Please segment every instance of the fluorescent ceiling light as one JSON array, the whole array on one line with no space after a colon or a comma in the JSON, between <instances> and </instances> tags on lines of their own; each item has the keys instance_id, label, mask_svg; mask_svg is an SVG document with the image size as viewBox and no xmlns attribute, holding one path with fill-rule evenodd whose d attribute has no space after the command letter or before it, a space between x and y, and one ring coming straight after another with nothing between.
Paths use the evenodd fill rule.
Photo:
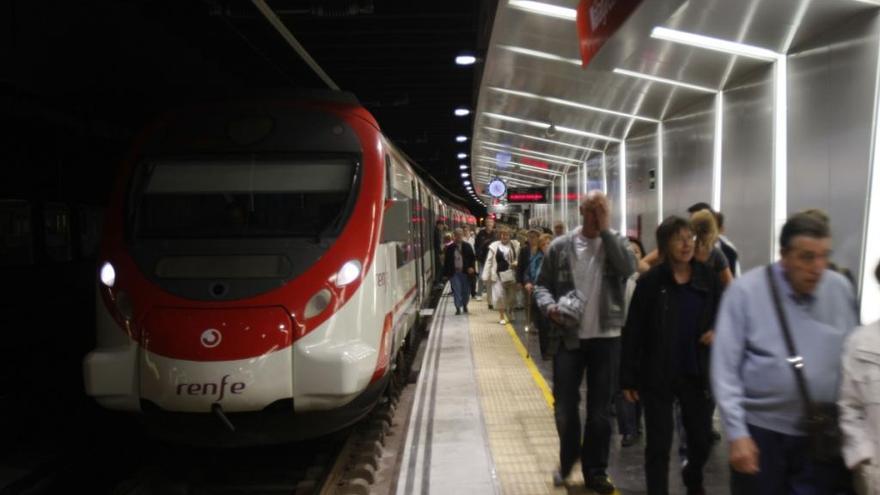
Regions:
<instances>
[{"instance_id":1,"label":"fluorescent ceiling light","mask_svg":"<svg viewBox=\"0 0 880 495\"><path fill-rule=\"evenodd\" d=\"M875 6L880 6L880 0L854 0L861 3L872 5ZM868 320L864 320L862 321L866 321Z\"/></svg>"},{"instance_id":2,"label":"fluorescent ceiling light","mask_svg":"<svg viewBox=\"0 0 880 495\"><path fill-rule=\"evenodd\" d=\"M472 182L468 180L464 180L463 183L465 185L470 185L471 183Z\"/></svg>"},{"instance_id":3,"label":"fluorescent ceiling light","mask_svg":"<svg viewBox=\"0 0 880 495\"><path fill-rule=\"evenodd\" d=\"M518 167L523 170L529 170L549 175L558 176L563 175L563 173L559 171L555 170L541 168L516 162L507 161L508 166L514 166ZM478 160L491 163L496 165L500 162L495 158L487 156L479 156Z\"/></svg>"},{"instance_id":4,"label":"fluorescent ceiling light","mask_svg":"<svg viewBox=\"0 0 880 495\"><path fill-rule=\"evenodd\" d=\"M465 170L469 167L465 164L460 164L459 167L460 170Z\"/></svg>"},{"instance_id":5,"label":"fluorescent ceiling light","mask_svg":"<svg viewBox=\"0 0 880 495\"><path fill-rule=\"evenodd\" d=\"M493 147L502 148L506 150L511 150L524 152L534 156L531 158L540 157L542 160L544 157L571 162L573 164L581 163L581 160L570 158L563 156L546 153L524 148L516 147L510 145L481 140L482 145L485 147Z\"/></svg>"},{"instance_id":6,"label":"fluorescent ceiling light","mask_svg":"<svg viewBox=\"0 0 880 495\"><path fill-rule=\"evenodd\" d=\"M468 140L467 136L463 135L460 135L456 137L456 142L463 143L461 142L465 142Z\"/></svg>"},{"instance_id":7,"label":"fluorescent ceiling light","mask_svg":"<svg viewBox=\"0 0 880 495\"><path fill-rule=\"evenodd\" d=\"M465 172L460 173L461 177L468 177L469 175L469 173Z\"/></svg>"},{"instance_id":8,"label":"fluorescent ceiling light","mask_svg":"<svg viewBox=\"0 0 880 495\"><path fill-rule=\"evenodd\" d=\"M581 150L599 152L603 152L603 150L594 148L581 146L559 141L544 138L536 136L509 131L489 126L483 126L484 129L503 134L516 136L537 141Z\"/></svg>"},{"instance_id":9,"label":"fluorescent ceiling light","mask_svg":"<svg viewBox=\"0 0 880 495\"><path fill-rule=\"evenodd\" d=\"M628 76L652 81L661 83L680 87L702 92L711 93L716 93L717 90L706 87L691 84L669 79L654 76L642 73L618 68L613 69L614 73Z\"/></svg>"},{"instance_id":10,"label":"fluorescent ceiling light","mask_svg":"<svg viewBox=\"0 0 880 495\"><path fill-rule=\"evenodd\" d=\"M573 160L565 159L566 161L552 159L528 154L510 150L503 147L484 145L483 148L492 151L499 151L508 153L512 155L538 160L541 160L545 162L566 166L573 166L579 164L580 162Z\"/></svg>"},{"instance_id":11,"label":"fluorescent ceiling light","mask_svg":"<svg viewBox=\"0 0 880 495\"><path fill-rule=\"evenodd\" d=\"M769 61L776 61L781 55L771 50L744 44L676 30L670 29L663 27L655 27L652 31L651 36L656 39L674 42L720 52L740 56Z\"/></svg>"},{"instance_id":12,"label":"fluorescent ceiling light","mask_svg":"<svg viewBox=\"0 0 880 495\"><path fill-rule=\"evenodd\" d=\"M658 122L657 120L637 115L593 106L571 101L553 97L549 97L531 93L506 89L497 87L488 87L489 90L498 92L547 102L588 111L592 111L602 113L654 123Z\"/></svg>"},{"instance_id":13,"label":"fluorescent ceiling light","mask_svg":"<svg viewBox=\"0 0 880 495\"><path fill-rule=\"evenodd\" d=\"M476 61L476 57L472 55L460 55L455 57L455 64L465 66L474 64Z\"/></svg>"},{"instance_id":14,"label":"fluorescent ceiling light","mask_svg":"<svg viewBox=\"0 0 880 495\"><path fill-rule=\"evenodd\" d=\"M482 115L500 120L523 124L547 130L551 125L546 123L499 114L488 112L483 112ZM555 129L560 132L591 138L605 140L613 142L620 142L620 139L613 137L570 128L562 126L554 125Z\"/></svg>"},{"instance_id":15,"label":"fluorescent ceiling light","mask_svg":"<svg viewBox=\"0 0 880 495\"><path fill-rule=\"evenodd\" d=\"M467 158L467 154L465 153L458 153L457 156L458 159L463 159Z\"/></svg>"},{"instance_id":16,"label":"fluorescent ceiling light","mask_svg":"<svg viewBox=\"0 0 880 495\"><path fill-rule=\"evenodd\" d=\"M536 1L524 0L509 0L508 5L513 8L536 14L572 21L576 21L576 10L572 9Z\"/></svg>"},{"instance_id":17,"label":"fluorescent ceiling light","mask_svg":"<svg viewBox=\"0 0 880 495\"><path fill-rule=\"evenodd\" d=\"M507 45L500 45L499 43L498 47L505 50L522 55L554 61L567 63L581 67L582 63L580 59L572 59L545 52Z\"/></svg>"},{"instance_id":18,"label":"fluorescent ceiling light","mask_svg":"<svg viewBox=\"0 0 880 495\"><path fill-rule=\"evenodd\" d=\"M466 116L470 114L470 110L466 108L460 107L455 109L454 114L457 116Z\"/></svg>"}]
</instances>

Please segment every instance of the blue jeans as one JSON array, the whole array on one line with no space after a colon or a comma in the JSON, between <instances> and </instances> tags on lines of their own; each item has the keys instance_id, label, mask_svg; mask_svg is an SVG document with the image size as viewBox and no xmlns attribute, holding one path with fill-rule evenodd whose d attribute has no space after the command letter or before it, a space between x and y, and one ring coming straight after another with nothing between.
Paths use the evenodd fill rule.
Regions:
<instances>
[{"instance_id":1,"label":"blue jeans","mask_svg":"<svg viewBox=\"0 0 880 495\"><path fill-rule=\"evenodd\" d=\"M748 424L748 429L759 451L759 472L755 475L748 475L731 470L731 494L736 495L832 495L853 493L846 488L840 488L840 484L846 484L849 475L842 463L834 463L830 464L813 462L807 456L807 437L787 435Z\"/></svg>"},{"instance_id":2,"label":"blue jeans","mask_svg":"<svg viewBox=\"0 0 880 495\"><path fill-rule=\"evenodd\" d=\"M467 307L470 296L470 282L466 273L462 272L456 272L451 279L450 282L453 294L454 303L457 310L459 309Z\"/></svg>"},{"instance_id":3,"label":"blue jeans","mask_svg":"<svg viewBox=\"0 0 880 495\"><path fill-rule=\"evenodd\" d=\"M560 472L566 477L579 457L581 461L584 477L606 474L612 429L610 413L615 377L615 366L620 349L620 338L604 338L582 339L578 350L569 350L561 344L554 359L553 388L556 426L560 441ZM583 438L579 411L580 389L586 373L587 381L586 425L583 429Z\"/></svg>"}]
</instances>

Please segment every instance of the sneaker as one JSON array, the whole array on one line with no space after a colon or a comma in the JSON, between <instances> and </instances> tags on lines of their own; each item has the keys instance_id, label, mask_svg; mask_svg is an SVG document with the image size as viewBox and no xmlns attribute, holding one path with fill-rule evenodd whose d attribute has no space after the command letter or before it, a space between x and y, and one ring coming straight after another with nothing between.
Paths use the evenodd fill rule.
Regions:
<instances>
[{"instance_id":1,"label":"sneaker","mask_svg":"<svg viewBox=\"0 0 880 495\"><path fill-rule=\"evenodd\" d=\"M604 475L597 475L589 476L585 483L585 487L598 493L604 495L612 494L615 490L615 488L608 476L603 474Z\"/></svg>"},{"instance_id":2,"label":"sneaker","mask_svg":"<svg viewBox=\"0 0 880 495\"><path fill-rule=\"evenodd\" d=\"M640 432L635 434L625 434L622 439L621 444L622 447L630 447L634 445L638 444L641 438Z\"/></svg>"},{"instance_id":3,"label":"sneaker","mask_svg":"<svg viewBox=\"0 0 880 495\"><path fill-rule=\"evenodd\" d=\"M463 308L463 313L467 314L469 313L468 308L469 307L465 306Z\"/></svg>"},{"instance_id":4,"label":"sneaker","mask_svg":"<svg viewBox=\"0 0 880 495\"><path fill-rule=\"evenodd\" d=\"M504 319L501 319L499 322L500 325L506 325L507 323L508 322Z\"/></svg>"},{"instance_id":5,"label":"sneaker","mask_svg":"<svg viewBox=\"0 0 880 495\"><path fill-rule=\"evenodd\" d=\"M460 315L461 313L461 309L457 307L456 308L455 315Z\"/></svg>"},{"instance_id":6,"label":"sneaker","mask_svg":"<svg viewBox=\"0 0 880 495\"><path fill-rule=\"evenodd\" d=\"M479 295L477 295L472 298L477 301L481 301L482 299L483 298Z\"/></svg>"},{"instance_id":7,"label":"sneaker","mask_svg":"<svg viewBox=\"0 0 880 495\"><path fill-rule=\"evenodd\" d=\"M713 443L717 442L721 440L721 434L717 430L713 429L711 433L711 439Z\"/></svg>"},{"instance_id":8,"label":"sneaker","mask_svg":"<svg viewBox=\"0 0 880 495\"><path fill-rule=\"evenodd\" d=\"M489 310L493 310L494 308L492 304L489 304L488 307Z\"/></svg>"}]
</instances>

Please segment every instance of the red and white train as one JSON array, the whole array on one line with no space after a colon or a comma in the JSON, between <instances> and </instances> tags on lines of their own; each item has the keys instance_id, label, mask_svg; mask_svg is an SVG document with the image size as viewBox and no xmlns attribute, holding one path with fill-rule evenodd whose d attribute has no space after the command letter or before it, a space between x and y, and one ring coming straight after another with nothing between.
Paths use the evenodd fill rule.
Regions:
<instances>
[{"instance_id":1,"label":"red and white train","mask_svg":"<svg viewBox=\"0 0 880 495\"><path fill-rule=\"evenodd\" d=\"M296 98L224 103L169 113L141 133L119 175L107 212L98 265L97 348L84 359L85 390L105 408L139 413L156 432L184 442L223 444L262 444L312 437L342 428L365 415L381 398L397 355L428 297L436 271L434 220L445 217L451 227L476 221L465 209L440 198L439 190L383 135L374 117L346 93L322 93Z\"/></svg>"}]
</instances>

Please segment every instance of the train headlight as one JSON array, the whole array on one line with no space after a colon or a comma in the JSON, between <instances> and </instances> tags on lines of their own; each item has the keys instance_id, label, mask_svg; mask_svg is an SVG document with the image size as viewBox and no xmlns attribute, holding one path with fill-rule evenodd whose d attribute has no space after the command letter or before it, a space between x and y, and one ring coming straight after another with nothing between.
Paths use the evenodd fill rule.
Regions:
<instances>
[{"instance_id":1,"label":"train headlight","mask_svg":"<svg viewBox=\"0 0 880 495\"><path fill-rule=\"evenodd\" d=\"M323 312L331 302L331 294L328 289L324 288L313 295L308 302L305 308L304 318L308 319L317 316Z\"/></svg>"},{"instance_id":2,"label":"train headlight","mask_svg":"<svg viewBox=\"0 0 880 495\"><path fill-rule=\"evenodd\" d=\"M349 284L354 281L359 277L361 270L361 263L357 260L350 260L343 265L338 272L336 278L336 284L339 288Z\"/></svg>"},{"instance_id":3,"label":"train headlight","mask_svg":"<svg viewBox=\"0 0 880 495\"><path fill-rule=\"evenodd\" d=\"M100 280L106 287L111 288L115 285L115 276L116 278L115 269L109 261L103 264L100 269Z\"/></svg>"}]
</instances>

